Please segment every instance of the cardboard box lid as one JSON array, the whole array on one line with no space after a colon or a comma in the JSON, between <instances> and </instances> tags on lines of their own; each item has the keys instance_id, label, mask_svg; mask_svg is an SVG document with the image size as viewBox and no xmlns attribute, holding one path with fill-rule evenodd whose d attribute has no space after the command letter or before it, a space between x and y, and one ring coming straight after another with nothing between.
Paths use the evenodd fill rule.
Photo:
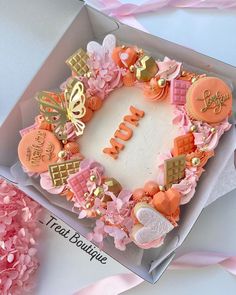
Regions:
<instances>
[{"instance_id":1,"label":"cardboard box lid","mask_svg":"<svg viewBox=\"0 0 236 295\"><path fill-rule=\"evenodd\" d=\"M109 32L113 32L119 39L132 44L136 44L146 49L156 57L160 57L166 54L175 59L188 61L190 65L195 67L200 65L204 71L209 68L213 71L217 68L216 74L226 75L236 86L236 69L230 66L183 47L139 31L122 24L104 15L89 7L80 7L80 11L78 15L74 20L36 75L4 123L0 130L0 134L2 141L0 147L0 165L1 173L6 177L11 177L9 167L13 165L17 160L16 148L9 149L9 146L16 147L20 138L18 130L30 124L34 116L37 112L36 103L32 101L32 98L37 91L44 89L52 89L60 84L69 74L69 70L64 63L67 57L80 47L86 47L87 42L93 39L100 40ZM176 232L168 237L169 243L165 247L144 252L142 264L138 264L140 252L135 250L135 246L131 246L126 253L115 250L113 245L107 241L105 248L107 253L131 270L150 282L155 282L161 275L173 257L173 251L177 246L180 239ZM71 226L76 229L82 234L86 234L88 228L78 221L76 216L53 204L49 201L52 196L47 195L43 191L41 195L32 185L28 186L23 180L19 187ZM202 208L196 201L191 206L195 208L193 218L188 214L185 215L185 220L189 220L189 225L194 223ZM232 132L224 136L225 147L227 151L231 150L232 146L227 146L227 143L232 142ZM22 109L30 101L28 118L22 117ZM181 227L184 232L182 238L186 236L188 229ZM212 175L216 182L216 176ZM137 255L132 255L135 251Z\"/></svg>"}]
</instances>

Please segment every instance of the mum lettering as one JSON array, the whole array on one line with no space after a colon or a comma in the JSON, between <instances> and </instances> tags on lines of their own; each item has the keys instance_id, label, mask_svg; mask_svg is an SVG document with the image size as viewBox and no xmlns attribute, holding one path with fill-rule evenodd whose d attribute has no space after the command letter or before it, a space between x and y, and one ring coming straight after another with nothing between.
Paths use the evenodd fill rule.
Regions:
<instances>
[{"instance_id":1,"label":"mum lettering","mask_svg":"<svg viewBox=\"0 0 236 295\"><path fill-rule=\"evenodd\" d=\"M124 144L118 141L117 139L119 139L122 141L127 141L131 138L133 134L133 130L128 125L127 127L127 123L135 127L137 127L139 123L137 122L145 115L144 111L138 109L131 105L130 110L131 114L124 117L122 123L120 123L119 128L115 131L114 136L110 140L111 147L108 147L103 149L103 153L104 153L108 155L114 159L117 159L120 151L124 149Z\"/></svg>"}]
</instances>

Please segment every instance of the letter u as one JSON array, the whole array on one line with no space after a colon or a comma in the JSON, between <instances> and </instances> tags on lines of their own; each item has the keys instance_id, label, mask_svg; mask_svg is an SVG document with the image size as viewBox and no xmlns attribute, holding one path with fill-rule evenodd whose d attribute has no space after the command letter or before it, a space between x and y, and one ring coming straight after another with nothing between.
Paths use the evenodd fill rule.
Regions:
<instances>
[{"instance_id":1,"label":"letter u","mask_svg":"<svg viewBox=\"0 0 236 295\"><path fill-rule=\"evenodd\" d=\"M128 127L123 123L122 122L119 126L119 130L116 131L114 135L115 138L118 138L124 141L127 141L132 137L133 133L132 129L131 129ZM121 132L121 130L123 131L125 132Z\"/></svg>"}]
</instances>

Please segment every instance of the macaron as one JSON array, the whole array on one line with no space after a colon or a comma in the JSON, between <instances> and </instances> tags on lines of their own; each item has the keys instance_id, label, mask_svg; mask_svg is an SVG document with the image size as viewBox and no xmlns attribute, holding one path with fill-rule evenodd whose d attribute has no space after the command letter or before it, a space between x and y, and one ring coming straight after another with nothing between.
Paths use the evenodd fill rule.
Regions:
<instances>
[{"instance_id":1,"label":"macaron","mask_svg":"<svg viewBox=\"0 0 236 295\"><path fill-rule=\"evenodd\" d=\"M96 111L100 109L102 107L102 103L103 103L101 98L97 96L92 96L87 99L88 101L88 106L91 110Z\"/></svg>"},{"instance_id":2,"label":"macaron","mask_svg":"<svg viewBox=\"0 0 236 295\"><path fill-rule=\"evenodd\" d=\"M28 171L38 173L44 172L48 170L48 165L54 163L58 160L58 154L61 149L61 143L53 133L47 130L39 129L35 129L24 135L19 143L18 148L18 155L19 159L22 164Z\"/></svg>"},{"instance_id":3,"label":"macaron","mask_svg":"<svg viewBox=\"0 0 236 295\"><path fill-rule=\"evenodd\" d=\"M86 112L84 116L84 117L81 118L81 120L83 123L87 123L92 119L93 115L93 111L89 108L87 106L86 111Z\"/></svg>"},{"instance_id":4,"label":"macaron","mask_svg":"<svg viewBox=\"0 0 236 295\"><path fill-rule=\"evenodd\" d=\"M187 111L191 118L200 121L206 122L210 124L216 124L221 122L229 116L230 116L232 109L232 92L228 85L222 80L218 78L214 77L205 77L199 79L190 86L187 92L186 99L186 107Z\"/></svg>"}]
</instances>

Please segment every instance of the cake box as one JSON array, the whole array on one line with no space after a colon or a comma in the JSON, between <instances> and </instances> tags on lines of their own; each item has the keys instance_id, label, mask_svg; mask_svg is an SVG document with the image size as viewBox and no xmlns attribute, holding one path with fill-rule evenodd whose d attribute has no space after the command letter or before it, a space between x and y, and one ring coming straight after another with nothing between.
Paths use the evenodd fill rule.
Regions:
<instances>
[{"instance_id":1,"label":"cake box","mask_svg":"<svg viewBox=\"0 0 236 295\"><path fill-rule=\"evenodd\" d=\"M90 230L89 224L79 220L75 214L71 212L71 206L55 196L45 193L34 179L23 173L18 162L17 147L20 137L19 131L31 123L38 111L37 104L32 98L36 92L42 89L53 89L66 79L69 74L69 69L65 64L65 60L80 47L85 48L89 41L94 40L101 42L106 35L110 33L114 34L118 40L126 44L135 44L144 49L157 59L166 56L181 61L187 69L193 69L222 77L235 89L236 85L236 68L232 66L198 53L192 50L127 26L101 13L90 7L78 2L78 14L47 59L16 104L2 125L0 131L1 142L0 149L0 175L17 185L23 191L85 237ZM206 171L198 184L195 195L191 202L183 208L179 227L167 236L164 246L156 249L142 250L130 244L125 252L118 251L109 240L105 241L103 250L109 255L133 272L152 284L156 282L174 258L176 251L181 245L199 216L220 174L235 148L235 131L233 127L223 137L216 151L216 156L207 165Z\"/></svg>"}]
</instances>

